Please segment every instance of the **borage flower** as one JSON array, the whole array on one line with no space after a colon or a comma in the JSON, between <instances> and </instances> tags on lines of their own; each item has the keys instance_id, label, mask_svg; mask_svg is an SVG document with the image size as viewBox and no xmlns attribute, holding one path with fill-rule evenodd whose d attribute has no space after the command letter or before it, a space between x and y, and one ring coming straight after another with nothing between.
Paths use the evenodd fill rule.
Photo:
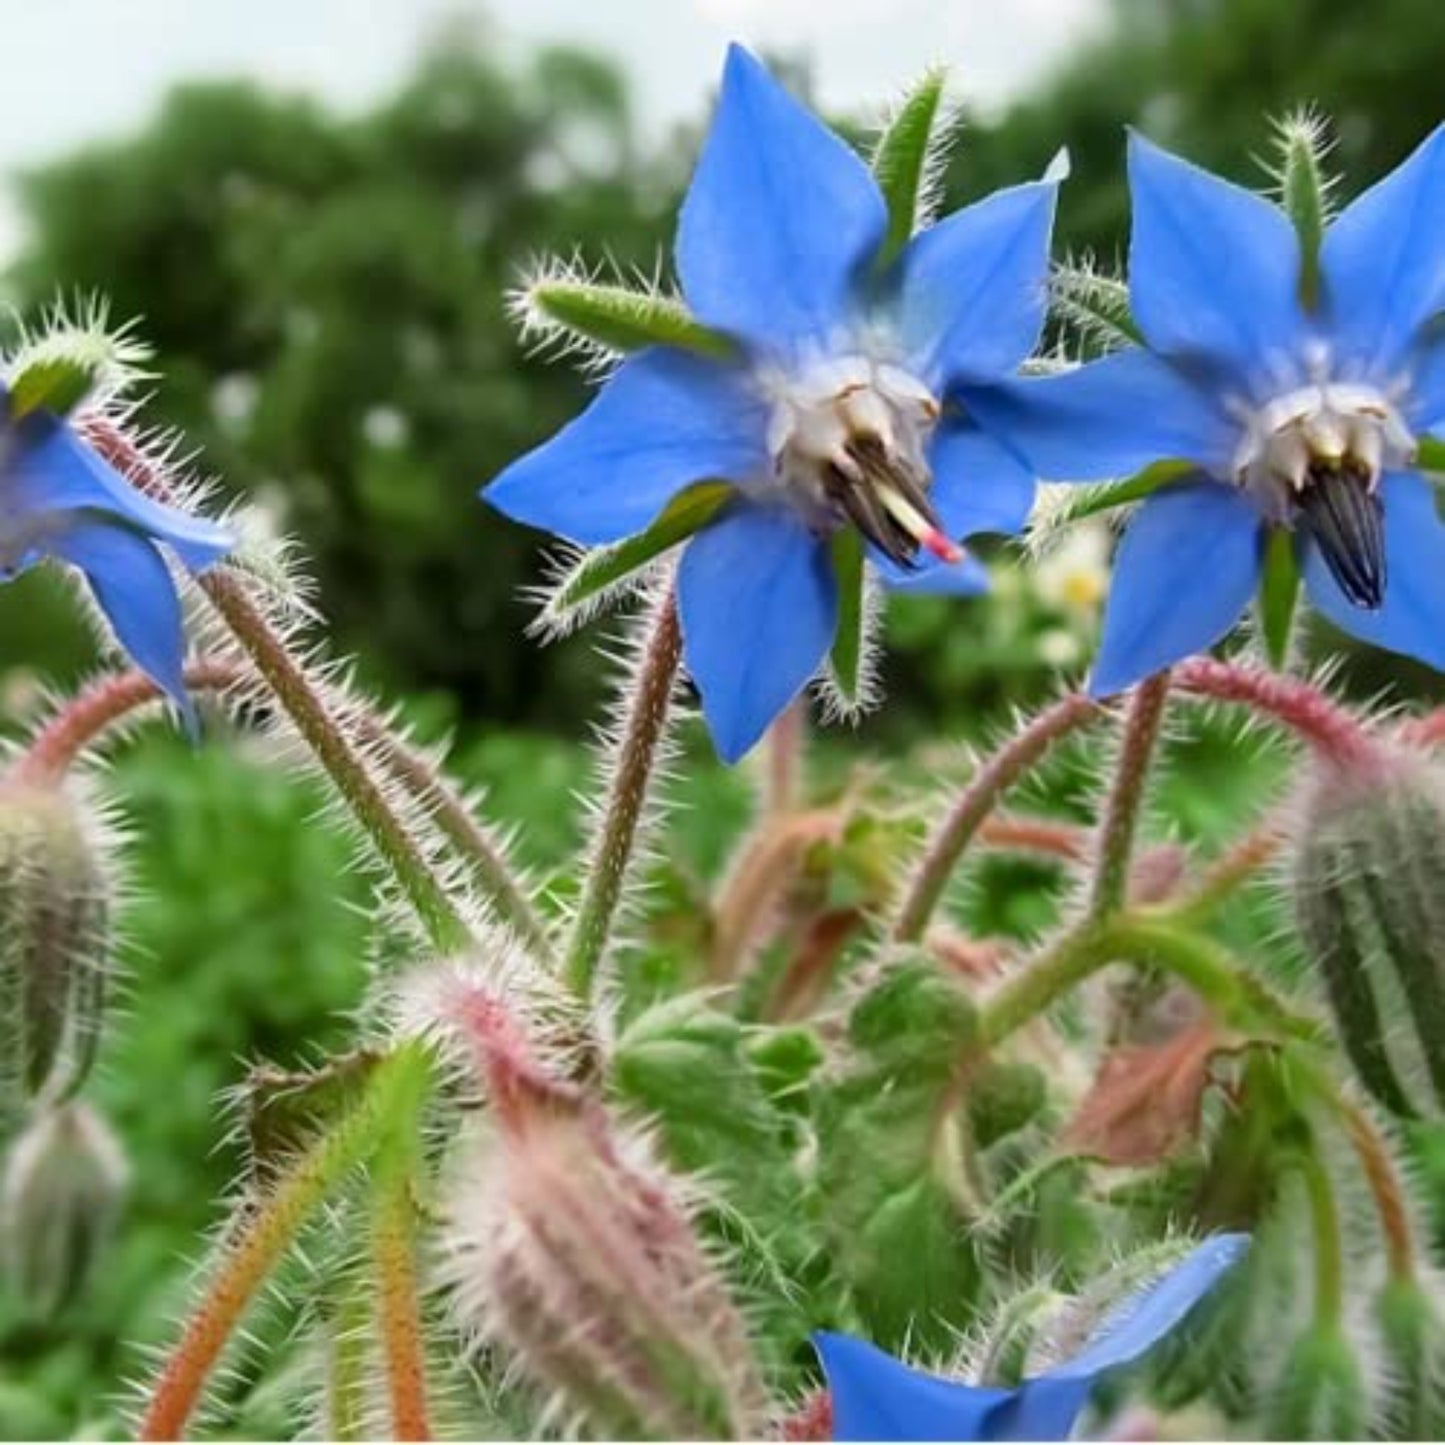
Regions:
<instances>
[{"instance_id":1,"label":"borage flower","mask_svg":"<svg viewBox=\"0 0 1445 1445\"><path fill-rule=\"evenodd\" d=\"M1187 462L1191 469L1145 500L1121 542L1092 691L1104 696L1220 639L1238 619L1258 585L1271 537L1282 536L1315 606L1339 626L1364 640L1445 668L1445 541L1428 484L1415 469L1418 437L1445 422L1445 344L1435 323L1445 301L1445 140L1444 129L1325 228L1316 254L1281 207L1131 136L1128 166L1133 207L1129 296L1133 319L1146 342L1060 375L995 388L977 401L983 422L1005 430L1044 475L1083 482L1126 475L1162 459Z\"/></svg>"},{"instance_id":2,"label":"borage flower","mask_svg":"<svg viewBox=\"0 0 1445 1445\"><path fill-rule=\"evenodd\" d=\"M842 1441L955 1441L1066 1440L1099 1381L1142 1358L1180 1325L1246 1252L1250 1240L1244 1235L1218 1235L1200 1244L1171 1270L1112 1310L1076 1353L1011 1388L967 1384L928 1375L907 1366L867 1342L825 1332L814 1337L831 1393L833 1438Z\"/></svg>"},{"instance_id":3,"label":"borage flower","mask_svg":"<svg viewBox=\"0 0 1445 1445\"><path fill-rule=\"evenodd\" d=\"M864 538L869 559L887 580L959 591L980 590L982 572L957 544L974 533L1018 531L1033 501L1034 477L974 416L973 401L1015 370L1035 346L1042 323L1055 184L1049 179L1000 192L921 232L891 257L889 211L875 178L857 154L793 99L745 50L731 48L719 104L681 213L675 251L682 291L693 315L723 341L720 355L697 355L672 346L652 346L622 364L584 415L491 483L485 498L513 517L585 545L613 542L646 529L682 491L703 480L728 482L731 490L686 544L676 579L686 661L720 755L738 759L819 669L836 635L849 536Z\"/></svg>"},{"instance_id":4,"label":"borage flower","mask_svg":"<svg viewBox=\"0 0 1445 1445\"><path fill-rule=\"evenodd\" d=\"M45 557L79 569L121 646L175 703L189 723L192 716L182 673L185 645L181 605L161 544L191 571L201 571L227 553L234 543L224 528L152 501L136 489L77 435L67 419L45 408L27 406L19 390L0 386L0 581L8 581Z\"/></svg>"}]
</instances>

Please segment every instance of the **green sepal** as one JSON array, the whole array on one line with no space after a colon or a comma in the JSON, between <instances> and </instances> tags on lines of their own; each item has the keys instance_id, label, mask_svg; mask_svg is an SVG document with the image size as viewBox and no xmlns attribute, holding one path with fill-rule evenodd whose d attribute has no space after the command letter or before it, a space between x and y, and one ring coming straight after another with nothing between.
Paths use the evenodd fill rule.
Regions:
<instances>
[{"instance_id":1,"label":"green sepal","mask_svg":"<svg viewBox=\"0 0 1445 1445\"><path fill-rule=\"evenodd\" d=\"M849 708L861 707L864 684L866 611L863 539L850 526L834 533L831 543L832 562L838 587L838 623L830 656L831 677L840 699Z\"/></svg>"},{"instance_id":2,"label":"green sepal","mask_svg":"<svg viewBox=\"0 0 1445 1445\"><path fill-rule=\"evenodd\" d=\"M1329 211L1328 194L1331 183L1322 164L1325 147L1322 127L1318 119L1306 113L1287 118L1279 125L1281 197L1282 204L1296 231L1300 247L1300 299L1306 310L1317 307L1320 291L1320 251Z\"/></svg>"},{"instance_id":3,"label":"green sepal","mask_svg":"<svg viewBox=\"0 0 1445 1445\"><path fill-rule=\"evenodd\" d=\"M1277 671L1283 671L1288 660L1301 583L1301 576L1292 533L1285 527L1272 527L1268 534L1257 602L1259 622L1267 659L1271 667Z\"/></svg>"},{"instance_id":4,"label":"green sepal","mask_svg":"<svg viewBox=\"0 0 1445 1445\"><path fill-rule=\"evenodd\" d=\"M570 616L612 589L667 550L686 540L710 521L734 495L734 488L727 482L707 481L694 484L678 493L646 530L615 544L588 550L559 584L548 601L543 618L548 627L565 627Z\"/></svg>"},{"instance_id":5,"label":"green sepal","mask_svg":"<svg viewBox=\"0 0 1445 1445\"><path fill-rule=\"evenodd\" d=\"M65 417L83 402L98 380L100 368L74 358L50 356L36 359L21 370L9 384L9 415L12 423L35 411L45 410Z\"/></svg>"},{"instance_id":6,"label":"green sepal","mask_svg":"<svg viewBox=\"0 0 1445 1445\"><path fill-rule=\"evenodd\" d=\"M1113 482L1077 486L1074 497L1049 520L1049 530L1056 530L1093 516L1144 500L1162 487L1187 475L1196 469L1191 463L1179 461L1162 461L1154 463L1131 477Z\"/></svg>"},{"instance_id":7,"label":"green sepal","mask_svg":"<svg viewBox=\"0 0 1445 1445\"><path fill-rule=\"evenodd\" d=\"M925 218L921 213L936 149L942 138L938 128L947 72L940 67L928 70L899 105L879 139L872 158L872 170L887 207L889 224L879 255L881 264L896 258Z\"/></svg>"},{"instance_id":8,"label":"green sepal","mask_svg":"<svg viewBox=\"0 0 1445 1445\"><path fill-rule=\"evenodd\" d=\"M1124 280L1085 266L1062 264L1054 269L1051 286L1051 303L1055 314L1072 328L1094 353L1105 353L1144 343L1143 335L1132 315L1128 286Z\"/></svg>"},{"instance_id":9,"label":"green sepal","mask_svg":"<svg viewBox=\"0 0 1445 1445\"><path fill-rule=\"evenodd\" d=\"M523 293L525 309L547 323L613 351L630 352L656 345L670 346L725 360L735 355L735 347L727 337L697 322L678 299L631 291L627 288L566 279L542 279L529 284Z\"/></svg>"}]
</instances>

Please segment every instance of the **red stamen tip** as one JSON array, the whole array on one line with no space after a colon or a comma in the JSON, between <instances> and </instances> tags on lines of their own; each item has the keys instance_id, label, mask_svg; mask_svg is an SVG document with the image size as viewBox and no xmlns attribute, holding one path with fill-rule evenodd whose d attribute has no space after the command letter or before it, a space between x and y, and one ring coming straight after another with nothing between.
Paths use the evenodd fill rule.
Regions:
<instances>
[{"instance_id":1,"label":"red stamen tip","mask_svg":"<svg viewBox=\"0 0 1445 1445\"><path fill-rule=\"evenodd\" d=\"M956 564L964 560L966 555L965 550L936 529L931 529L921 537L921 545L933 555L946 564Z\"/></svg>"}]
</instances>

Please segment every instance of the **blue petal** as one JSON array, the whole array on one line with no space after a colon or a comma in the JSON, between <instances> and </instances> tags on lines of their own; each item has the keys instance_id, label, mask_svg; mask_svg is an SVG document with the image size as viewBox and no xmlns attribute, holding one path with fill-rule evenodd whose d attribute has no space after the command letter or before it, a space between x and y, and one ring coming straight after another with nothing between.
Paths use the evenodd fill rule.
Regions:
<instances>
[{"instance_id":1,"label":"blue petal","mask_svg":"<svg viewBox=\"0 0 1445 1445\"><path fill-rule=\"evenodd\" d=\"M745 50L735 44L729 51L717 110L681 213L676 243L676 259L684 293L698 319L768 351L789 352L802 339L821 339L849 318L856 275L875 253L887 229L887 208L863 159L798 102Z\"/></svg>"},{"instance_id":2,"label":"blue petal","mask_svg":"<svg viewBox=\"0 0 1445 1445\"><path fill-rule=\"evenodd\" d=\"M1230 421L1214 398L1161 359L1142 349L1129 349L1057 375L962 390L958 396L966 410L998 438L1025 458L1040 476L1062 481L1095 481L1127 476L1159 460L1186 459L1214 471L1228 466L1238 435L1238 425Z\"/></svg>"},{"instance_id":3,"label":"blue petal","mask_svg":"<svg viewBox=\"0 0 1445 1445\"><path fill-rule=\"evenodd\" d=\"M945 1381L910 1368L871 1344L843 1335L820 1332L813 1337L827 1380L832 1401L833 1438L838 1441L972 1441L996 1438L985 1429L990 1412L1009 1399L1012 1392Z\"/></svg>"},{"instance_id":4,"label":"blue petal","mask_svg":"<svg viewBox=\"0 0 1445 1445\"><path fill-rule=\"evenodd\" d=\"M664 348L653 348L624 363L582 415L541 446L516 461L482 492L486 501L514 519L588 545L615 541L644 529L678 491L702 479L743 479L766 467L766 412L761 401L745 388L741 370Z\"/></svg>"},{"instance_id":5,"label":"blue petal","mask_svg":"<svg viewBox=\"0 0 1445 1445\"><path fill-rule=\"evenodd\" d=\"M814 674L832 642L837 626L837 586L827 546L806 529L790 508L741 502L695 536L685 550L679 569L678 594L686 665L701 695L703 710L719 754L729 764L741 758Z\"/></svg>"},{"instance_id":6,"label":"blue petal","mask_svg":"<svg viewBox=\"0 0 1445 1445\"><path fill-rule=\"evenodd\" d=\"M1250 598L1259 576L1262 521L1251 502L1232 486L1207 479L1167 486L1147 499L1131 522L1116 555L1099 656L1088 687L1094 696L1110 696L1191 654L1211 647L1235 624Z\"/></svg>"},{"instance_id":7,"label":"blue petal","mask_svg":"<svg viewBox=\"0 0 1445 1445\"><path fill-rule=\"evenodd\" d=\"M133 486L62 421L47 413L35 413L22 420L17 429L17 452L11 464L11 479L21 508L36 513L90 509L117 516L154 539L166 543L190 570L200 572L232 550L235 539L225 528L154 501Z\"/></svg>"},{"instance_id":8,"label":"blue petal","mask_svg":"<svg viewBox=\"0 0 1445 1445\"><path fill-rule=\"evenodd\" d=\"M1372 611L1352 606L1340 592L1315 546L1304 545L1304 578L1312 601L1337 626L1368 643L1417 658L1440 671L1445 671L1445 530L1437 514L1432 487L1418 473L1388 473L1382 480L1386 559L1386 581L1383 607Z\"/></svg>"},{"instance_id":9,"label":"blue petal","mask_svg":"<svg viewBox=\"0 0 1445 1445\"><path fill-rule=\"evenodd\" d=\"M911 594L954 596L975 596L987 593L989 586L989 577L986 568L971 555L957 563L949 564L925 559L914 569L904 569L870 546L870 560L890 591Z\"/></svg>"},{"instance_id":10,"label":"blue petal","mask_svg":"<svg viewBox=\"0 0 1445 1445\"><path fill-rule=\"evenodd\" d=\"M1134 1362L1178 1327L1195 1307L1244 1256L1251 1242L1245 1234L1220 1234L1205 1240L1155 1283L1128 1300L1103 1323L1079 1354L1044 1374L1040 1380L1094 1380L1102 1373Z\"/></svg>"},{"instance_id":11,"label":"blue petal","mask_svg":"<svg viewBox=\"0 0 1445 1445\"><path fill-rule=\"evenodd\" d=\"M1445 304L1445 127L1438 128L1404 163L1353 202L1326 231L1321 250L1324 308L1335 338L1345 356L1365 367L1392 368L1405 352L1419 328Z\"/></svg>"},{"instance_id":12,"label":"blue petal","mask_svg":"<svg viewBox=\"0 0 1445 1445\"><path fill-rule=\"evenodd\" d=\"M940 427L927 456L934 476L929 496L950 539L961 539L984 533L1012 535L1021 530L1033 506L1036 490L1035 474L1016 455L970 421L951 418Z\"/></svg>"},{"instance_id":13,"label":"blue petal","mask_svg":"<svg viewBox=\"0 0 1445 1445\"><path fill-rule=\"evenodd\" d=\"M1437 338L1423 346L1416 355L1410 367L1410 383L1404 402L1407 423L1417 432L1439 432L1445 428L1445 338Z\"/></svg>"},{"instance_id":14,"label":"blue petal","mask_svg":"<svg viewBox=\"0 0 1445 1445\"><path fill-rule=\"evenodd\" d=\"M190 729L194 730L194 715L183 677L185 646L182 611L170 570L152 542L127 527L102 520L94 512L77 513L49 539L49 551L80 569L122 646L137 665L173 699Z\"/></svg>"},{"instance_id":15,"label":"blue petal","mask_svg":"<svg viewBox=\"0 0 1445 1445\"><path fill-rule=\"evenodd\" d=\"M941 389L961 380L987 380L1013 372L1036 346L1046 313L1050 240L1057 190L1055 182L1037 182L1004 190L959 211L918 235L903 252L900 302L901 332L916 369Z\"/></svg>"},{"instance_id":16,"label":"blue petal","mask_svg":"<svg viewBox=\"0 0 1445 1445\"><path fill-rule=\"evenodd\" d=\"M1301 273L1299 243L1293 225L1278 206L1160 149L1134 132L1130 134L1129 173L1133 212L1129 263L1131 307L1136 322L1155 350L1174 357L1196 359L1239 378L1269 373L1272 363L1295 359L1306 330L1298 293Z\"/></svg>"}]
</instances>

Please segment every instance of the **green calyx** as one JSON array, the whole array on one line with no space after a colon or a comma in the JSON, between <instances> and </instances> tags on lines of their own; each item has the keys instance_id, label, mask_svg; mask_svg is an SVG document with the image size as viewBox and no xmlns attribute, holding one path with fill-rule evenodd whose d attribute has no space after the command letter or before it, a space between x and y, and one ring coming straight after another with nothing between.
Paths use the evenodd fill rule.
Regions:
<instances>
[{"instance_id":1,"label":"green calyx","mask_svg":"<svg viewBox=\"0 0 1445 1445\"><path fill-rule=\"evenodd\" d=\"M8 383L10 421L17 421L34 412L47 411L65 417L77 408L91 392L99 378L100 366L76 357L50 355L36 358L22 368Z\"/></svg>"},{"instance_id":2,"label":"green calyx","mask_svg":"<svg viewBox=\"0 0 1445 1445\"><path fill-rule=\"evenodd\" d=\"M878 257L883 264L896 258L917 229L926 223L930 188L948 142L947 109L944 99L946 70L934 67L925 73L897 107L880 136L872 158L872 168L887 208L889 226Z\"/></svg>"},{"instance_id":3,"label":"green calyx","mask_svg":"<svg viewBox=\"0 0 1445 1445\"><path fill-rule=\"evenodd\" d=\"M565 277L535 279L516 294L516 305L525 326L545 334L551 332L567 334L610 352L630 353L654 345L669 346L722 360L735 355L732 341L695 320L679 299Z\"/></svg>"}]
</instances>

